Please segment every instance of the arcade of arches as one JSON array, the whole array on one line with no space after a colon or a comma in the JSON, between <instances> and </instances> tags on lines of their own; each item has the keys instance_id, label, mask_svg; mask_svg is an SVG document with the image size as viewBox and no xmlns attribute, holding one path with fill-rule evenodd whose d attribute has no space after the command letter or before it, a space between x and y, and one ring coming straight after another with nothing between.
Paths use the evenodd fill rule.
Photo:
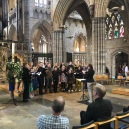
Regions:
<instances>
[{"instance_id":1,"label":"arcade of arches","mask_svg":"<svg viewBox=\"0 0 129 129\"><path fill-rule=\"evenodd\" d=\"M119 75L119 69L125 63L129 66L129 10L129 0L0 0L0 82L7 80L6 75L6 63L12 61L19 62L22 66L24 62L33 62L35 67L39 61L43 61L43 63L50 62L53 66L56 62L60 65L62 61L67 65L71 60L75 66L79 65L84 66L87 64L92 64L96 74L102 75L106 73L105 67L107 67L110 73L109 77L113 81L116 76ZM74 95L72 94L66 94L61 92L61 95L68 98L68 104L71 104L68 107L70 111L65 114L71 117L72 125L76 123L75 118L79 124L78 116L74 117L72 122L72 115L82 108L82 106L85 111L85 106L76 105L75 100L79 102L77 96L82 94L80 92ZM43 109L38 105L41 103L45 111L49 111L47 107L44 106L44 103L49 105L53 98L53 94L50 94L50 96L45 95L44 101L40 101L40 96L37 100L36 107L37 108ZM26 106L20 113L26 115L26 109L27 111L34 121L30 123L30 128L35 128L34 122L37 116L37 110L29 112L29 107ZM71 115L71 109L72 106L71 101L70 97L74 97L73 102L76 109L72 109L76 112ZM23 119L21 116L14 125L20 121L20 118ZM35 105L35 100L30 104ZM0 95L0 102L2 102L2 98ZM1 117L0 120L0 129L4 124L1 127ZM111 93L109 93L107 98L108 98ZM116 97L121 98L120 95ZM109 87L112 88L110 84ZM107 91L111 91L110 89ZM25 119L29 117L27 116Z\"/></svg>"},{"instance_id":2,"label":"arcade of arches","mask_svg":"<svg viewBox=\"0 0 129 129\"><path fill-rule=\"evenodd\" d=\"M89 0L62 0L56 1L52 0L40 1L33 0L29 1L25 0L20 2L21 1L12 0L13 2L6 0L3 3L4 9L4 13L3 17L5 22L6 23L7 16L9 20L8 24L5 24L4 23L3 38L5 40L10 40L9 48L12 48L12 42L19 42L15 45L15 52L13 53L18 53L23 59L23 61L27 61L32 60L30 53L34 52L39 53L53 53L53 63L56 62L60 63L63 61L67 64L67 53L71 53L71 59L74 64L79 63L83 65L87 63L92 63L97 74L105 74L105 66L107 66L114 77L115 76L112 67L114 60L114 54L120 51L128 53L129 46L128 43L128 35L129 27L128 23L129 19L129 8L128 1L116 0L117 1L111 0ZM45 58L43 57L38 57L37 62ZM11 49L9 49L8 57L11 57ZM123 65L124 61L120 63ZM42 39L44 36L45 40ZM25 54L28 53L28 56Z\"/></svg>"}]
</instances>

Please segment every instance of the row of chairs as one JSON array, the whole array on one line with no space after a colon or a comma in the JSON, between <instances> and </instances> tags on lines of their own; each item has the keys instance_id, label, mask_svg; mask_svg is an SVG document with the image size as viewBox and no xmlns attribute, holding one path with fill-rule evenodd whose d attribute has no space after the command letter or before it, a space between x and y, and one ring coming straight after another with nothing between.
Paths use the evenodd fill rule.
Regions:
<instances>
[{"instance_id":1,"label":"row of chairs","mask_svg":"<svg viewBox=\"0 0 129 129\"><path fill-rule=\"evenodd\" d=\"M101 83L106 82L108 84L112 82L112 80L107 76L109 75L104 74L102 75L94 75L94 78L95 82L100 82Z\"/></svg>"},{"instance_id":2,"label":"row of chairs","mask_svg":"<svg viewBox=\"0 0 129 129\"><path fill-rule=\"evenodd\" d=\"M86 124L78 126L73 126L73 128L71 129L99 129L99 127L101 127L101 126L109 123L111 127L111 129L129 129L129 111L126 112L118 114L115 115L117 116L113 116L107 119L102 119L96 122L94 122L92 121ZM103 129L104 129L104 128L100 128Z\"/></svg>"},{"instance_id":3,"label":"row of chairs","mask_svg":"<svg viewBox=\"0 0 129 129\"><path fill-rule=\"evenodd\" d=\"M125 78L122 77L124 76L117 76L117 79L115 79L115 86L117 82L120 86L121 84L122 82L125 87L129 82L129 76L128 76Z\"/></svg>"}]
</instances>

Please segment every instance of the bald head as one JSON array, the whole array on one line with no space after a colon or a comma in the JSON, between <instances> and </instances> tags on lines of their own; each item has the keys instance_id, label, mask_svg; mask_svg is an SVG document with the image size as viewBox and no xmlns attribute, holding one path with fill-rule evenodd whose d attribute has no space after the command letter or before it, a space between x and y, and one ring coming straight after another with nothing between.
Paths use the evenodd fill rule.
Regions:
<instances>
[{"instance_id":1,"label":"bald head","mask_svg":"<svg viewBox=\"0 0 129 129\"><path fill-rule=\"evenodd\" d=\"M55 98L52 104L52 108L55 113L59 113L64 110L65 103L64 99L60 96L56 98Z\"/></svg>"},{"instance_id":2,"label":"bald head","mask_svg":"<svg viewBox=\"0 0 129 129\"><path fill-rule=\"evenodd\" d=\"M99 97L102 98L105 96L106 92L106 88L102 85L97 83L94 87L94 89Z\"/></svg>"}]
</instances>

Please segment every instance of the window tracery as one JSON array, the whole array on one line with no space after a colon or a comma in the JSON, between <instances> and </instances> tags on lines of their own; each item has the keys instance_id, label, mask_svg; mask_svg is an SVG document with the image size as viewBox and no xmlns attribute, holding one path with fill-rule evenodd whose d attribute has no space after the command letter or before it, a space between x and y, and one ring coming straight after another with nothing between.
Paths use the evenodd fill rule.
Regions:
<instances>
[{"instance_id":1,"label":"window tracery","mask_svg":"<svg viewBox=\"0 0 129 129\"><path fill-rule=\"evenodd\" d=\"M105 23L105 36L106 34L105 39L109 39L110 40L115 38L116 39L120 37L124 37L124 23L122 18L120 14L119 13L115 13L107 12Z\"/></svg>"}]
</instances>

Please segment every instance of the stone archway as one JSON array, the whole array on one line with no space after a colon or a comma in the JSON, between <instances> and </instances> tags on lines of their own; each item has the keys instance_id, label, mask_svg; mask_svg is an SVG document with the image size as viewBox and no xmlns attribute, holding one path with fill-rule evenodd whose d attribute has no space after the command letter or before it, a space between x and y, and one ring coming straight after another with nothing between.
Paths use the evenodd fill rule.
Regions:
<instances>
[{"instance_id":1,"label":"stone archway","mask_svg":"<svg viewBox=\"0 0 129 129\"><path fill-rule=\"evenodd\" d=\"M64 51L64 34L63 36L64 31L63 28L65 24L66 20L70 14L74 11L77 11L78 13L81 17L82 18L85 25L88 39L88 43L90 43L87 45L91 44L91 29L92 25L90 13L89 6L90 5L89 1L85 0L63 0L59 1L55 10L53 20L54 33L53 34L53 43L57 44L54 46L60 46L57 48L53 47L53 55L56 57L53 57L53 62L57 62L59 63L65 60L64 57L65 52ZM89 55L91 55L90 52L89 50ZM89 61L91 59L88 59L88 63ZM60 50L57 49L60 48Z\"/></svg>"},{"instance_id":2,"label":"stone archway","mask_svg":"<svg viewBox=\"0 0 129 129\"><path fill-rule=\"evenodd\" d=\"M78 65L85 66L87 58L86 60L86 37L82 34L84 33L81 33L79 34L75 37L73 45L74 45L73 48L74 52L73 50L73 58L74 60L73 59L74 65L75 63L78 67Z\"/></svg>"},{"instance_id":3,"label":"stone archway","mask_svg":"<svg viewBox=\"0 0 129 129\"><path fill-rule=\"evenodd\" d=\"M116 51L112 52L111 57L111 69L110 67L111 71L111 77L115 77L115 73L116 61L116 56L120 53L118 52L125 53L128 57L128 65L129 63L129 53L123 49L117 49L119 50L114 50Z\"/></svg>"},{"instance_id":4,"label":"stone archway","mask_svg":"<svg viewBox=\"0 0 129 129\"><path fill-rule=\"evenodd\" d=\"M34 24L30 30L30 39L32 40L33 35L36 29L38 29L40 27L44 26L49 33L51 38L52 36L52 31L51 33L52 30L51 25L46 21L38 21L38 22Z\"/></svg>"}]
</instances>

